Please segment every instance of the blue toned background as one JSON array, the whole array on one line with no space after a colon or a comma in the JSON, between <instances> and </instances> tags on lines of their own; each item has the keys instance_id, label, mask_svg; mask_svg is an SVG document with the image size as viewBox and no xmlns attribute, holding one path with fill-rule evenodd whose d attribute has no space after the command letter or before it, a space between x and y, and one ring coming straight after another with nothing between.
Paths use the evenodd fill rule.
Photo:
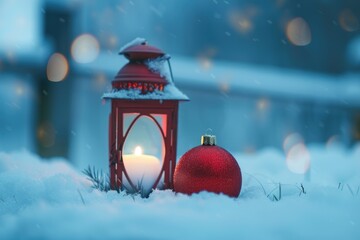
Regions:
<instances>
[{"instance_id":1,"label":"blue toned background","mask_svg":"<svg viewBox=\"0 0 360 240\"><path fill-rule=\"evenodd\" d=\"M129 1L61 0L0 0L0 151L15 151L26 149L47 158L59 156L66 158L81 169L89 164L107 169L107 144L109 103L103 103L101 95L111 87L111 80L126 61L117 54L121 46L137 37L143 37L172 56L171 61L176 84L192 101L181 104L179 118L178 156L200 143L200 136L210 127L217 136L218 143L232 152L245 152L252 153L267 147L282 148L289 136L300 136L306 144L338 144L350 147L360 140L360 3L355 0L315 0L228 1L218 0L184 1L166 0L155 1L135 0Z\"/></svg>"}]
</instances>

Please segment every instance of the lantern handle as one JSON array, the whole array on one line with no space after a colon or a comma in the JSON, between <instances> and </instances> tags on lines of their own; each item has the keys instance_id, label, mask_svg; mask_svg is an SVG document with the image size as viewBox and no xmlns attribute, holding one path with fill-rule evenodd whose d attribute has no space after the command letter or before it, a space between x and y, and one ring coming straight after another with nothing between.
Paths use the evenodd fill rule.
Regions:
<instances>
[{"instance_id":1,"label":"lantern handle","mask_svg":"<svg viewBox=\"0 0 360 240\"><path fill-rule=\"evenodd\" d=\"M172 69L170 62L170 60L171 56L168 54L167 53L164 57L166 60L168 64L169 69L172 83L174 83L174 81Z\"/></svg>"}]
</instances>

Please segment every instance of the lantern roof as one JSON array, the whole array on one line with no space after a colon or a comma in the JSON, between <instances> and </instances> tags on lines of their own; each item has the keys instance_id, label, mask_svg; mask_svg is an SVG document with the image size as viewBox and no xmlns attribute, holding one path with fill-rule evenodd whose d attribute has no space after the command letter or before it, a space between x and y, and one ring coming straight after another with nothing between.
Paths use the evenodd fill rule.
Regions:
<instances>
[{"instance_id":1,"label":"lantern roof","mask_svg":"<svg viewBox=\"0 0 360 240\"><path fill-rule=\"evenodd\" d=\"M169 61L170 57L161 50L153 46L147 45L146 40L141 38L138 38L127 44L120 50L119 54L123 55L130 61L124 67L120 69L112 82L112 91L103 94L102 98L107 99L130 99L134 100L139 99L170 100L189 100L187 96L182 93L175 85L172 78L171 70ZM169 64L169 68L167 68L167 63Z\"/></svg>"},{"instance_id":2,"label":"lantern roof","mask_svg":"<svg viewBox=\"0 0 360 240\"><path fill-rule=\"evenodd\" d=\"M164 56L165 54L162 50L157 48L153 46L147 45L146 41L138 45L131 45L124 49L119 52L120 55L124 55L128 60L133 61L143 60L152 59Z\"/></svg>"}]
</instances>

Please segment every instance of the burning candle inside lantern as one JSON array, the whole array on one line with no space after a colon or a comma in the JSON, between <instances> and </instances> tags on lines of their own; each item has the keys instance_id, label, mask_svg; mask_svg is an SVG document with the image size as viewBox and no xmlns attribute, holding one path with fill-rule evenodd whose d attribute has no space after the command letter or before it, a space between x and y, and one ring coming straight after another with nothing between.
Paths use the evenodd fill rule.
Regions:
<instances>
[{"instance_id":1,"label":"burning candle inside lantern","mask_svg":"<svg viewBox=\"0 0 360 240\"><path fill-rule=\"evenodd\" d=\"M124 154L123 159L126 170L132 182L136 186L140 185L146 190L150 190L160 172L161 168L160 160L154 156L150 155L144 155L141 146L136 146L133 154Z\"/></svg>"}]
</instances>

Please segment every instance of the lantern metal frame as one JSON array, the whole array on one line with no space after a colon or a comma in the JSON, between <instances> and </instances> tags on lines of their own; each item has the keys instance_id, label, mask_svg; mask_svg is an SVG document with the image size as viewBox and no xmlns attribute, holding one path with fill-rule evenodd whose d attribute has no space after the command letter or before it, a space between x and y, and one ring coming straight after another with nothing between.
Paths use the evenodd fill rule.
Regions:
<instances>
[{"instance_id":1,"label":"lantern metal frame","mask_svg":"<svg viewBox=\"0 0 360 240\"><path fill-rule=\"evenodd\" d=\"M109 119L110 125L109 130L110 174L111 189L117 189L121 188L123 177L125 177L127 181L133 189L136 189L136 184L132 182L130 177L126 170L123 159L123 150L124 144L133 126L140 117L146 116L151 118L160 130L164 142L165 152L160 172L152 187L154 190L158 185L163 175L164 179L163 186L166 189L173 189L173 174L175 170L176 158L177 131L178 111L178 101L168 101L160 102L156 100L142 100L138 101L128 100L113 100L111 109L112 109ZM134 118L129 126L124 130L124 120L123 115L129 113L137 113L138 115ZM166 129L163 128L158 121L154 118L153 114L161 114L166 116Z\"/></svg>"},{"instance_id":2,"label":"lantern metal frame","mask_svg":"<svg viewBox=\"0 0 360 240\"><path fill-rule=\"evenodd\" d=\"M153 71L147 67L146 62L156 59L166 60L169 65L170 75L172 78L172 74L169 59L170 57L157 48L150 46L144 43L138 45L130 46L121 52L129 61L117 74L112 83L113 88L112 91L104 94L102 98L111 100L111 112L109 116L109 153L110 185L111 189L123 189L125 180L133 189L137 189L137 185L132 181L126 169L123 158L124 150L124 144L135 123L143 116L150 117L160 131L162 136L165 149L160 172L151 188L154 189L161 185L163 189L173 189L173 177L175 169L176 161L177 134L179 101L189 101L188 97L175 87L173 80L174 79L167 79L158 72ZM130 114L135 113L139 114L132 121L128 127L124 130L124 122L125 114ZM153 115L158 114L166 116L165 130ZM143 87L151 85L160 86L152 89ZM163 183L160 183L163 177Z\"/></svg>"}]
</instances>

